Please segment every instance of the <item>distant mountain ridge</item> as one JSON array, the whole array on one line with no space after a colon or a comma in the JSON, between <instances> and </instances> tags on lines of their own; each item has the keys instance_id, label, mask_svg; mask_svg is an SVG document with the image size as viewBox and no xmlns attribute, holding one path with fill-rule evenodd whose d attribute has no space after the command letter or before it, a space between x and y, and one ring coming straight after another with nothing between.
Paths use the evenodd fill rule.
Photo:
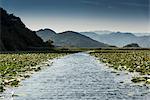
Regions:
<instances>
[{"instance_id":1,"label":"distant mountain ridge","mask_svg":"<svg viewBox=\"0 0 150 100\"><path fill-rule=\"evenodd\" d=\"M45 41L49 41L47 40L50 39L53 41L55 46L62 47L72 47L87 48L97 48L104 47L108 47L109 45L99 42L88 37L76 32L70 31L63 32L61 33L57 33L52 30L48 29L43 29L45 30L40 30L35 33Z\"/></svg>"},{"instance_id":2,"label":"distant mountain ridge","mask_svg":"<svg viewBox=\"0 0 150 100\"><path fill-rule=\"evenodd\" d=\"M0 8L0 19L1 17L0 24L1 25L0 32L0 51L16 51L25 50L29 50L29 48L35 48L42 47L46 45L40 37L38 37L34 31L32 31L26 27L24 23L22 22L20 18L13 15L14 14L9 14L2 8Z\"/></svg>"},{"instance_id":3,"label":"distant mountain ridge","mask_svg":"<svg viewBox=\"0 0 150 100\"><path fill-rule=\"evenodd\" d=\"M139 44L140 47L149 48L150 48L150 36L137 36L131 33L114 32L107 34L99 34L92 32L81 32L81 34L85 35L97 41L112 45L119 46L117 47L122 47L128 44L135 43Z\"/></svg>"}]
</instances>

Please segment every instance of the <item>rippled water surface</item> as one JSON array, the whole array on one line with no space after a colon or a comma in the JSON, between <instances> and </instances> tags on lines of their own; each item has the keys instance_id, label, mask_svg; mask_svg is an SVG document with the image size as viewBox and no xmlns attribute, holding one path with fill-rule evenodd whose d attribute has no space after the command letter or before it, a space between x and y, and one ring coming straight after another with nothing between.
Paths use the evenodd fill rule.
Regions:
<instances>
[{"instance_id":1,"label":"rippled water surface","mask_svg":"<svg viewBox=\"0 0 150 100\"><path fill-rule=\"evenodd\" d=\"M130 82L131 75L121 72L114 73L112 72L113 70L98 62L95 58L90 56L89 54L83 53L78 53L76 54L71 54L73 55L66 56L63 58L54 60L54 62L52 66L50 66L39 72L34 74L31 78L27 79L22 82L22 86L5 91L2 98L5 100L150 100L150 87L148 86L141 86ZM15 96L12 97L11 94L12 91L14 91Z\"/></svg>"}]
</instances>

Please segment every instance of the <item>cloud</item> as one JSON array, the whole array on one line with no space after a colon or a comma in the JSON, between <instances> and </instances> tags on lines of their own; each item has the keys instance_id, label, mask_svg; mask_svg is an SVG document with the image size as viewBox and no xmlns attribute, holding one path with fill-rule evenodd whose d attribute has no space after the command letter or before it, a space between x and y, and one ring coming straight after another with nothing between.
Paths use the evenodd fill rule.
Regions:
<instances>
[{"instance_id":1,"label":"cloud","mask_svg":"<svg viewBox=\"0 0 150 100\"><path fill-rule=\"evenodd\" d=\"M97 6L101 4L100 2L96 1L92 0L94 1L88 0L82 0L84 1L80 1L84 4L93 5L91 6L95 5L93 6L97 5Z\"/></svg>"},{"instance_id":2,"label":"cloud","mask_svg":"<svg viewBox=\"0 0 150 100\"><path fill-rule=\"evenodd\" d=\"M150 4L146 4L134 3L124 2L121 2L120 4L129 6L142 7L147 7L148 9L149 5Z\"/></svg>"},{"instance_id":3,"label":"cloud","mask_svg":"<svg viewBox=\"0 0 150 100\"><path fill-rule=\"evenodd\" d=\"M134 2L129 1L131 0L124 1L126 0L121 1L123 0L117 0L119 1L115 0L82 0L81 3L94 6L105 5L109 5L113 6L120 5L130 6L137 7L141 7L148 8L149 7L149 3L143 3L145 4L138 2L134 1Z\"/></svg>"}]
</instances>

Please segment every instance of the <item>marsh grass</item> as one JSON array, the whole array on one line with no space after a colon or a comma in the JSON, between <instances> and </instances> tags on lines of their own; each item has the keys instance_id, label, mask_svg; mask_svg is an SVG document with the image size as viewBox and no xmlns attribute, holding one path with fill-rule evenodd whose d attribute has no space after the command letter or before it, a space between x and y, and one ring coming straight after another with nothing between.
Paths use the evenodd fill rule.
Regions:
<instances>
[{"instance_id":1,"label":"marsh grass","mask_svg":"<svg viewBox=\"0 0 150 100\"><path fill-rule=\"evenodd\" d=\"M90 53L90 54L98 58L101 62L106 63L110 66L108 67L112 67L117 70L126 70L130 72L137 72L141 75L150 75L150 50L95 50L91 52ZM146 81L150 79L147 77L134 77L132 80L132 81L138 83L136 82L140 82L142 81L148 83L148 82Z\"/></svg>"},{"instance_id":2,"label":"marsh grass","mask_svg":"<svg viewBox=\"0 0 150 100\"><path fill-rule=\"evenodd\" d=\"M41 70L41 67L36 67L36 65L41 64L39 63L49 60L47 59L51 59L61 57L70 53L13 53L9 54L5 53L6 54L0 54L0 92L3 92L4 91L6 86L11 86L15 87L19 85L19 82L23 79L30 77L31 76L27 73L34 72ZM46 64L47 66L50 64Z\"/></svg>"}]
</instances>

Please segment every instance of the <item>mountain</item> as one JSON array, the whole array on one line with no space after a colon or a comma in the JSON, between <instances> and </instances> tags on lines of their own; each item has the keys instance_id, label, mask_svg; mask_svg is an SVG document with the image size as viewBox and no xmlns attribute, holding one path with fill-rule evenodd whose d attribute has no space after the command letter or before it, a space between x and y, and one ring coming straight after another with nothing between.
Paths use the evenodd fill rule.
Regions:
<instances>
[{"instance_id":1,"label":"mountain","mask_svg":"<svg viewBox=\"0 0 150 100\"><path fill-rule=\"evenodd\" d=\"M131 33L124 33L118 32L114 32L107 34L99 34L92 32L81 32L82 35L85 35L97 41L112 45L118 46L119 47L123 47L123 46L128 44L135 43L139 44L140 47L150 48L150 36L137 36Z\"/></svg>"},{"instance_id":2,"label":"mountain","mask_svg":"<svg viewBox=\"0 0 150 100\"><path fill-rule=\"evenodd\" d=\"M36 34L44 40L42 41L46 41L45 42L49 40L50 39L56 38L57 35L56 32L50 29L43 29L45 30L42 29L36 32Z\"/></svg>"},{"instance_id":3,"label":"mountain","mask_svg":"<svg viewBox=\"0 0 150 100\"><path fill-rule=\"evenodd\" d=\"M111 31L103 30L101 31L93 31L94 33L99 34L109 34L113 32ZM91 30L91 32L92 32L92 31Z\"/></svg>"},{"instance_id":4,"label":"mountain","mask_svg":"<svg viewBox=\"0 0 150 100\"><path fill-rule=\"evenodd\" d=\"M55 46L62 47L73 47L88 48L97 48L104 47L108 47L109 45L99 42L88 37L76 32L70 31L63 32L61 33L57 33L49 29L43 29L45 30L40 30L36 32L38 36L39 36L45 41L46 41L50 39L52 40Z\"/></svg>"},{"instance_id":5,"label":"mountain","mask_svg":"<svg viewBox=\"0 0 150 100\"><path fill-rule=\"evenodd\" d=\"M130 43L132 44L128 44L123 47L126 48L131 48L129 47L135 48L139 48L140 46L136 43Z\"/></svg>"},{"instance_id":6,"label":"mountain","mask_svg":"<svg viewBox=\"0 0 150 100\"><path fill-rule=\"evenodd\" d=\"M98 34L94 32L80 32L80 34L84 35L93 39L97 41L101 41L98 39L100 38L100 34Z\"/></svg>"},{"instance_id":7,"label":"mountain","mask_svg":"<svg viewBox=\"0 0 150 100\"><path fill-rule=\"evenodd\" d=\"M41 47L46 46L46 45L40 37L38 37L34 31L32 31L26 27L24 23L22 22L20 18L13 15L14 14L9 14L2 8L0 8L0 18L1 16L0 25L1 25L0 32L0 51L11 51L26 50L33 48L37 48Z\"/></svg>"}]
</instances>

